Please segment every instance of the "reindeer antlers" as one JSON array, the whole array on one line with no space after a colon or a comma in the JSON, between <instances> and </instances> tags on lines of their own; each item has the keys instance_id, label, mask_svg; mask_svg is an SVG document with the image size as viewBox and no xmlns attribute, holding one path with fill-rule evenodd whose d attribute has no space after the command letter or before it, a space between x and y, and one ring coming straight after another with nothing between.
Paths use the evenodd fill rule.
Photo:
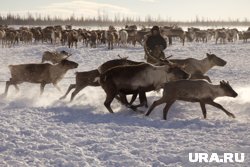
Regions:
<instances>
[{"instance_id":1,"label":"reindeer antlers","mask_svg":"<svg viewBox=\"0 0 250 167\"><path fill-rule=\"evenodd\" d=\"M128 56L124 57L122 57L118 54L117 56L121 59L128 59Z\"/></svg>"},{"instance_id":2,"label":"reindeer antlers","mask_svg":"<svg viewBox=\"0 0 250 167\"><path fill-rule=\"evenodd\" d=\"M229 85L229 81L225 82L227 81L222 80L220 83L225 85Z\"/></svg>"}]
</instances>

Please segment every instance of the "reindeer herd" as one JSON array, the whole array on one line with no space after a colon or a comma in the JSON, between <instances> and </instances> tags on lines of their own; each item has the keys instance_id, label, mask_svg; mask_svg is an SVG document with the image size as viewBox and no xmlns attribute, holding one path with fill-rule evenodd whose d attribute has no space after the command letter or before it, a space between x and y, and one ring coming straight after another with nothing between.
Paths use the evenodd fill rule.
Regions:
<instances>
[{"instance_id":1,"label":"reindeer herd","mask_svg":"<svg viewBox=\"0 0 250 167\"><path fill-rule=\"evenodd\" d=\"M224 96L236 97L237 93L232 88L227 81L221 81L219 85L212 84L210 77L205 75L207 71L208 71L215 66L224 66L228 63L214 54L207 53L205 58L198 60L193 58L183 59L162 59L158 65L154 65L147 63L128 60L128 57L115 59L105 62L95 69L88 71L76 72L75 83L70 84L68 89L65 94L59 99L64 99L74 89L71 95L71 102L82 89L88 86L101 87L106 94L106 98L104 101L104 105L110 113L114 113L111 107L111 104L114 99L118 100L121 104L136 111L138 107L148 107L148 103L146 93L163 89L163 96L152 104L149 110L147 111L146 116L150 114L155 107L166 102L166 105L163 111L163 118L167 120L167 113L172 104L177 100L180 100L200 103L204 119L207 115L205 105L208 104L218 108L225 112L229 116L234 118L235 116L213 100L216 98ZM9 65L11 76L8 82L7 80L4 94L7 96L9 86L13 85L18 92L19 88L18 85L25 82L31 83L40 84L40 94L42 95L47 84L53 84L57 89L61 91L58 84L69 70L78 68L78 63L68 60L71 55L65 51L57 52L53 52L45 51L41 57L42 63L32 64ZM138 95L139 99L139 104L134 104ZM131 95L133 96L129 102L127 96Z\"/></svg>"},{"instance_id":2,"label":"reindeer herd","mask_svg":"<svg viewBox=\"0 0 250 167\"><path fill-rule=\"evenodd\" d=\"M125 47L129 44L134 45L138 44L142 45L150 32L150 28L146 28L144 27L139 30L136 25L127 26L119 30L112 26L109 26L108 30L89 30L81 28L77 29L72 29L72 25L66 25L64 29L61 25L54 26L40 27L22 27L15 29L6 25L0 25L0 41L3 47L9 47L17 45L20 43L26 44L39 43L45 43L66 45L70 48L73 47L77 48L79 41L83 46L95 48L100 45L104 44L108 46L108 49L112 49L115 47ZM250 37L250 27L245 31L240 31L235 28L231 29L230 28L210 29L202 30L198 28L192 27L188 28L186 32L182 28L175 25L176 26L164 26L160 27L161 33L171 46L174 39L179 39L183 45L187 42L207 42L210 40L214 40L216 44L220 43L224 44L227 42L234 42L237 40L243 40L243 42L247 42Z\"/></svg>"}]
</instances>

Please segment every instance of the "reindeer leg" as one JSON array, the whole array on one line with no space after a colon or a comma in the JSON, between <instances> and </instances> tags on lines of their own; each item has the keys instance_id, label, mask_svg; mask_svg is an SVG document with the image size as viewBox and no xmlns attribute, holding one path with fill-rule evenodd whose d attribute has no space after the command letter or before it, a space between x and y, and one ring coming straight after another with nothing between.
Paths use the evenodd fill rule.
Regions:
<instances>
[{"instance_id":1,"label":"reindeer leg","mask_svg":"<svg viewBox=\"0 0 250 167\"><path fill-rule=\"evenodd\" d=\"M204 118L205 120L207 116L206 106L205 108L205 103L204 102L200 102L200 104Z\"/></svg>"},{"instance_id":2,"label":"reindeer leg","mask_svg":"<svg viewBox=\"0 0 250 167\"><path fill-rule=\"evenodd\" d=\"M217 108L222 110L224 112L230 117L235 118L235 115L228 111L221 105L217 103L212 100L210 100L206 103L209 104Z\"/></svg>"},{"instance_id":3,"label":"reindeer leg","mask_svg":"<svg viewBox=\"0 0 250 167\"><path fill-rule=\"evenodd\" d=\"M73 101L74 97L84 88L87 86L83 86L81 87L76 87L74 91L72 92L70 101Z\"/></svg>"},{"instance_id":4,"label":"reindeer leg","mask_svg":"<svg viewBox=\"0 0 250 167\"><path fill-rule=\"evenodd\" d=\"M12 83L9 81L7 81L6 84L4 96L7 96L9 87Z\"/></svg>"},{"instance_id":5,"label":"reindeer leg","mask_svg":"<svg viewBox=\"0 0 250 167\"><path fill-rule=\"evenodd\" d=\"M166 99L163 97L158 100L153 102L153 103L150 107L148 111L145 115L145 116L149 116L153 109L157 106L162 104L166 102Z\"/></svg>"},{"instance_id":6,"label":"reindeer leg","mask_svg":"<svg viewBox=\"0 0 250 167\"><path fill-rule=\"evenodd\" d=\"M142 104L147 108L148 108L148 104L146 94L146 92L140 92L139 95L139 99L141 104Z\"/></svg>"},{"instance_id":7,"label":"reindeer leg","mask_svg":"<svg viewBox=\"0 0 250 167\"><path fill-rule=\"evenodd\" d=\"M131 102L131 107L134 111L135 110L139 107L145 106L147 109L148 107L147 101L146 94L145 92L139 92L139 96L140 104L138 105L132 105L132 104ZM132 98L135 96L136 99L137 94L134 94Z\"/></svg>"},{"instance_id":8,"label":"reindeer leg","mask_svg":"<svg viewBox=\"0 0 250 167\"><path fill-rule=\"evenodd\" d=\"M45 85L47 84L45 83L41 83L40 88L40 96L43 94Z\"/></svg>"},{"instance_id":9,"label":"reindeer leg","mask_svg":"<svg viewBox=\"0 0 250 167\"><path fill-rule=\"evenodd\" d=\"M60 92L62 92L60 87L55 83L56 84L53 84L56 89Z\"/></svg>"},{"instance_id":10,"label":"reindeer leg","mask_svg":"<svg viewBox=\"0 0 250 167\"><path fill-rule=\"evenodd\" d=\"M14 88L15 86L17 93L19 91L19 87L17 86L17 82L12 80L12 78L10 78L10 80L6 82L6 84L4 96L7 96L9 87L10 85L14 85Z\"/></svg>"},{"instance_id":11,"label":"reindeer leg","mask_svg":"<svg viewBox=\"0 0 250 167\"><path fill-rule=\"evenodd\" d=\"M68 89L64 96L60 97L60 100L65 99L68 94L72 89L76 88L76 84L71 84Z\"/></svg>"},{"instance_id":12,"label":"reindeer leg","mask_svg":"<svg viewBox=\"0 0 250 167\"><path fill-rule=\"evenodd\" d=\"M139 96L140 104L138 105L132 105L132 104L135 100L138 94L138 93L133 94L133 96L130 103L131 106L129 107L133 109L133 110L137 110L138 106L139 107L145 106L147 109L148 106L147 101L146 94L143 90L142 92L139 92Z\"/></svg>"},{"instance_id":13,"label":"reindeer leg","mask_svg":"<svg viewBox=\"0 0 250 167\"><path fill-rule=\"evenodd\" d=\"M163 110L163 119L166 120L167 120L167 115L168 111L173 103L176 101L174 100L172 101L168 101L166 105Z\"/></svg>"},{"instance_id":14,"label":"reindeer leg","mask_svg":"<svg viewBox=\"0 0 250 167\"><path fill-rule=\"evenodd\" d=\"M114 113L110 105L111 105L112 102L116 95L116 93L114 92L109 92L111 93L107 93L107 95L106 99L104 103L105 107L107 108L110 113Z\"/></svg>"},{"instance_id":15,"label":"reindeer leg","mask_svg":"<svg viewBox=\"0 0 250 167\"><path fill-rule=\"evenodd\" d=\"M136 100L138 93L137 93L133 94L133 95L129 103L129 105L133 105L131 104Z\"/></svg>"},{"instance_id":16,"label":"reindeer leg","mask_svg":"<svg viewBox=\"0 0 250 167\"><path fill-rule=\"evenodd\" d=\"M126 105L130 105L129 104L127 100L126 95L122 93L119 93L119 97L118 95L114 98L117 100L122 104L128 106Z\"/></svg>"}]
</instances>

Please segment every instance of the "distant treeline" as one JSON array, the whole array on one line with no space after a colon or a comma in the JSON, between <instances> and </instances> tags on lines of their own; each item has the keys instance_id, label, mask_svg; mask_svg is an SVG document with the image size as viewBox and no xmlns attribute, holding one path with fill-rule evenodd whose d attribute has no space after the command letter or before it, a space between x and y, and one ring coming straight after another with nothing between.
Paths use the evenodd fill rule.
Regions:
<instances>
[{"instance_id":1,"label":"distant treeline","mask_svg":"<svg viewBox=\"0 0 250 167\"><path fill-rule=\"evenodd\" d=\"M228 19L230 20L213 20L196 17L193 21L172 21L172 19L166 20L159 19L155 19L149 16L145 17L145 19L130 17L117 17L115 15L113 19L111 19L107 16L100 16L90 18L80 17L76 17L73 15L68 18L64 19L58 17L44 16L39 15L34 16L31 14L27 14L27 16L21 16L17 14L13 14L1 15L0 13L0 25L56 25L63 25L86 26L107 26L111 25L118 26L130 25L134 24L143 26L162 25L162 26L167 25L190 26L225 26L223 27L230 26L250 26L250 22L246 18L243 20L236 19L234 20Z\"/></svg>"}]
</instances>

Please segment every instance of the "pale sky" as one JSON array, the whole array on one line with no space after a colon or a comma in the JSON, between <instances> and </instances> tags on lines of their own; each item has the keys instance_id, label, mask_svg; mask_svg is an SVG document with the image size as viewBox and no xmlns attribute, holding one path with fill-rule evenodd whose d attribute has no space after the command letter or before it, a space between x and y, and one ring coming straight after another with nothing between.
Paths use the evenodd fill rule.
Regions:
<instances>
[{"instance_id":1,"label":"pale sky","mask_svg":"<svg viewBox=\"0 0 250 167\"><path fill-rule=\"evenodd\" d=\"M116 14L120 14L120 16L141 17L142 20L146 16L150 15L155 18L169 19L180 21L187 21L194 20L198 15L200 19L201 18L217 20L220 19L220 20L237 19L243 20L246 18L250 21L250 0L39 0L0 0L1 3L0 8L0 14L13 13L18 13L25 16L28 12L32 13L45 15L65 17L69 17L73 14L76 16L81 16L88 17L97 16L98 10L100 14L105 13L112 17Z\"/></svg>"}]
</instances>

